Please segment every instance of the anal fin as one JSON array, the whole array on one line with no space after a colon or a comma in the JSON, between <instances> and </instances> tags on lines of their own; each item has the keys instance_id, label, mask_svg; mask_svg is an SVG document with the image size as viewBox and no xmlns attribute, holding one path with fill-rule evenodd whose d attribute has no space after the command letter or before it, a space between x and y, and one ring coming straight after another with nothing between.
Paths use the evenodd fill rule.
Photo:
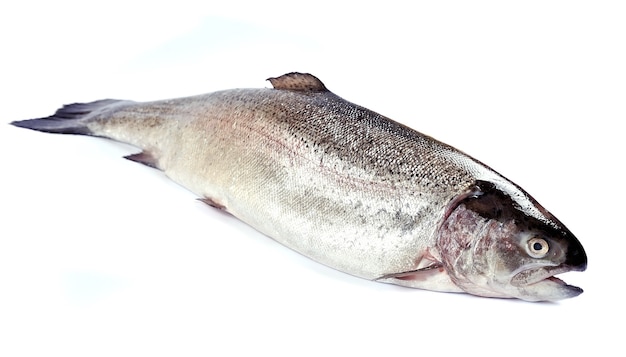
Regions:
<instances>
[{"instance_id":1,"label":"anal fin","mask_svg":"<svg viewBox=\"0 0 626 357\"><path fill-rule=\"evenodd\" d=\"M123 157L131 161L137 162L156 169L161 169L158 165L158 161L152 153L147 151L142 151L142 152L134 154L133 154Z\"/></svg>"},{"instance_id":2,"label":"anal fin","mask_svg":"<svg viewBox=\"0 0 626 357\"><path fill-rule=\"evenodd\" d=\"M198 200L210 206L226 213L230 213L225 205L223 204L217 200L207 197L203 197L205 198L198 198Z\"/></svg>"}]
</instances>

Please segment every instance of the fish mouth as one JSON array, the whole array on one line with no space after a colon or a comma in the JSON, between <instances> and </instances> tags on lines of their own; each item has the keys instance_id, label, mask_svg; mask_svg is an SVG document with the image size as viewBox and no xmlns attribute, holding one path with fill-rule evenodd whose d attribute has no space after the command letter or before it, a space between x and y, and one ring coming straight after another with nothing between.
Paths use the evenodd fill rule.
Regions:
<instances>
[{"instance_id":1,"label":"fish mouth","mask_svg":"<svg viewBox=\"0 0 626 357\"><path fill-rule=\"evenodd\" d=\"M523 270L514 275L511 281L512 285L524 290L526 294L531 293L524 298L525 300L540 301L551 301L574 297L579 295L584 291L581 288L568 284L556 276L556 275L572 271L583 271L584 267L575 267L567 265L561 265L559 266L544 266L536 268L531 268Z\"/></svg>"}]
</instances>

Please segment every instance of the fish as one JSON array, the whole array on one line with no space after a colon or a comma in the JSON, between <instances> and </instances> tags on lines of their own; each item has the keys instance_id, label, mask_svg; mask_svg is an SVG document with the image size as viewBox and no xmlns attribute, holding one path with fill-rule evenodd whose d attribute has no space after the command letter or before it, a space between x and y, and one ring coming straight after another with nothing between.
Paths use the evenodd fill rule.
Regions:
<instances>
[{"instance_id":1,"label":"fish","mask_svg":"<svg viewBox=\"0 0 626 357\"><path fill-rule=\"evenodd\" d=\"M320 263L360 278L407 287L443 292L457 292L492 298L514 298L529 301L554 301L577 296L583 292L581 288L567 284L555 275L587 269L587 255L579 240L553 215L521 188L488 166L455 148L368 109L350 102L333 93L316 77L307 73L292 72L281 76L269 78L272 88L237 88L188 97L147 102L109 99L66 105L48 117L11 122L14 126L50 133L86 135L111 139L138 147L140 151L124 158L164 171L166 176L196 194L203 203L230 214L287 247Z\"/></svg>"}]
</instances>

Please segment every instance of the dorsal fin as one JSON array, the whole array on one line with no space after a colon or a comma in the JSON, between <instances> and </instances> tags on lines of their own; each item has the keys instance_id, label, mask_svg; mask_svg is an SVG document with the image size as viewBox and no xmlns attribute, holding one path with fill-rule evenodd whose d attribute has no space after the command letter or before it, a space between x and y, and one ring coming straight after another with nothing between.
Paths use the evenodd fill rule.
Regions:
<instances>
[{"instance_id":1,"label":"dorsal fin","mask_svg":"<svg viewBox=\"0 0 626 357\"><path fill-rule=\"evenodd\" d=\"M274 88L280 90L288 90L306 92L327 92L328 90L320 80L311 74L305 73L292 72L278 77L268 79Z\"/></svg>"}]
</instances>

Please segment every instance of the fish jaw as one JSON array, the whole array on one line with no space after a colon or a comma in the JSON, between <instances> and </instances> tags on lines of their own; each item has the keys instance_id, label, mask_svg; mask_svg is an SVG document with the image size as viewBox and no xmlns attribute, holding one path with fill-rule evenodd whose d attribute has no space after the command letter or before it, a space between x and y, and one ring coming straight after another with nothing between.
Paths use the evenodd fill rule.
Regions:
<instances>
[{"instance_id":1,"label":"fish jaw","mask_svg":"<svg viewBox=\"0 0 626 357\"><path fill-rule=\"evenodd\" d=\"M443 264L454 283L466 292L485 297L516 298L528 301L554 301L578 296L583 292L581 288L567 284L554 275L572 271L585 271L587 264L587 258L583 248L574 235L551 215L545 218L555 224L549 224L528 215L519 209L507 195L483 184L481 189L477 187L457 200L453 200L446 213L445 218L438 232L438 248ZM540 254L532 249L546 248ZM541 211L546 211L537 204Z\"/></svg>"},{"instance_id":2,"label":"fish jaw","mask_svg":"<svg viewBox=\"0 0 626 357\"><path fill-rule=\"evenodd\" d=\"M586 267L578 267L566 265L549 267L542 267L520 271L511 278L511 285L517 287L519 290L524 291L525 300L530 301L553 301L575 297L583 293L583 289L568 284L556 276L556 275L572 271L584 271Z\"/></svg>"},{"instance_id":3,"label":"fish jaw","mask_svg":"<svg viewBox=\"0 0 626 357\"><path fill-rule=\"evenodd\" d=\"M577 271L581 272L586 270L587 264L587 256L582 246L569 230L564 227L560 230L561 236L557 239L549 244L552 246L562 246L566 244L567 248L560 252L555 253L554 256L564 256L564 260L562 263L555 265L550 261L545 261L535 265L531 264L526 266L526 268L517 272L511 277L510 282L511 286L515 287L524 292L525 300L532 301L553 301L575 297L582 294L583 290L579 287L568 284L556 276L564 273ZM521 240L522 245L526 243L528 236L527 234Z\"/></svg>"}]
</instances>

